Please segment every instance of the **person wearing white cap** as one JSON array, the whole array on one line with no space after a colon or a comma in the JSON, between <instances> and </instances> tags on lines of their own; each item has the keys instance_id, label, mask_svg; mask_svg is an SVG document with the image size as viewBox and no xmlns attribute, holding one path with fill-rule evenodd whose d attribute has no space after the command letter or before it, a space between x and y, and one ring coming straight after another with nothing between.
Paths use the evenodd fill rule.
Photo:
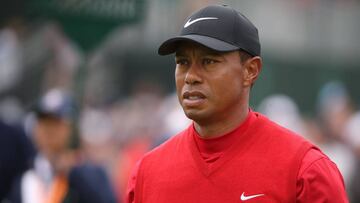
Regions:
<instances>
[{"instance_id":1,"label":"person wearing white cap","mask_svg":"<svg viewBox=\"0 0 360 203\"><path fill-rule=\"evenodd\" d=\"M52 89L45 94L36 104L33 110L35 117L32 133L33 139L37 152L31 168L23 173L13 188L9 199L11 203L111 203L115 203L116 201L110 182L104 170L98 165L88 162L81 154L80 146L71 142L74 135L74 117L76 106L74 101L71 96L64 91L59 89Z\"/></svg>"}]
</instances>

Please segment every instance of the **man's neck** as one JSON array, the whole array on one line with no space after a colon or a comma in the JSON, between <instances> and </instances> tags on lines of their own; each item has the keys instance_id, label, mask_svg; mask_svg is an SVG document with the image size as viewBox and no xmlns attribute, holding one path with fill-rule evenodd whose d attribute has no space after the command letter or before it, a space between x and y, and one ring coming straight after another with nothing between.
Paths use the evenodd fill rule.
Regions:
<instances>
[{"instance_id":1,"label":"man's neck","mask_svg":"<svg viewBox=\"0 0 360 203\"><path fill-rule=\"evenodd\" d=\"M232 118L225 120L221 120L217 122L214 122L205 124L194 122L194 125L195 129L200 136L205 139L218 137L226 134L230 132L236 128L242 123L244 122L247 117L249 110L247 107L246 110L241 111L240 114Z\"/></svg>"}]
</instances>

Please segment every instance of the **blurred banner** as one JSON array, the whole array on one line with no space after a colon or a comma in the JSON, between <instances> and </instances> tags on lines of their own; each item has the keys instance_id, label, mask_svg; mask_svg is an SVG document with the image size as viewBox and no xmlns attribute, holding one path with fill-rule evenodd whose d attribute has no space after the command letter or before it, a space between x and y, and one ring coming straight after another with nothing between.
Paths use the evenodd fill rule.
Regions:
<instances>
[{"instance_id":1,"label":"blurred banner","mask_svg":"<svg viewBox=\"0 0 360 203\"><path fill-rule=\"evenodd\" d=\"M26 6L31 17L42 17L56 20L61 24L65 33L80 46L83 50L87 51L93 48L102 41L104 36L108 34L113 28L141 20L143 18L144 10L144 0L101 0L103 1L95 0L31 0L28 6Z\"/></svg>"}]
</instances>

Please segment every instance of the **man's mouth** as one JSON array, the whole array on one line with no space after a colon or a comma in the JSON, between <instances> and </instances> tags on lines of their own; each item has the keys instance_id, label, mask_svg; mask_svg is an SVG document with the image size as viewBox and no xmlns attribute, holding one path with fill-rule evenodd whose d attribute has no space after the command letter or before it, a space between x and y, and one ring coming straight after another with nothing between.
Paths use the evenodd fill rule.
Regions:
<instances>
[{"instance_id":1,"label":"man's mouth","mask_svg":"<svg viewBox=\"0 0 360 203\"><path fill-rule=\"evenodd\" d=\"M195 107L200 105L205 101L206 97L204 94L198 91L185 91L183 94L183 105L187 106L188 107Z\"/></svg>"}]
</instances>

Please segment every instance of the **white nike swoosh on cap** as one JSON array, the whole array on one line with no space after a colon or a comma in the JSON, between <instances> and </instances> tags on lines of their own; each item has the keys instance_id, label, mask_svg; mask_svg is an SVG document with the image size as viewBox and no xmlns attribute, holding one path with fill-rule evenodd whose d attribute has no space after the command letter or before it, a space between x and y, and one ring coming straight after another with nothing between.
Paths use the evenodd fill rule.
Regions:
<instances>
[{"instance_id":1,"label":"white nike swoosh on cap","mask_svg":"<svg viewBox=\"0 0 360 203\"><path fill-rule=\"evenodd\" d=\"M243 192L240 198L243 202L244 201L252 199L257 197L264 196L264 194L259 194L247 196L245 196L245 192Z\"/></svg>"},{"instance_id":2,"label":"white nike swoosh on cap","mask_svg":"<svg viewBox=\"0 0 360 203\"><path fill-rule=\"evenodd\" d=\"M185 23L184 28L186 28L192 24L199 21L206 20L210 20L219 19L215 17L204 17L202 18L198 18L194 20L191 20L191 18Z\"/></svg>"}]
</instances>

